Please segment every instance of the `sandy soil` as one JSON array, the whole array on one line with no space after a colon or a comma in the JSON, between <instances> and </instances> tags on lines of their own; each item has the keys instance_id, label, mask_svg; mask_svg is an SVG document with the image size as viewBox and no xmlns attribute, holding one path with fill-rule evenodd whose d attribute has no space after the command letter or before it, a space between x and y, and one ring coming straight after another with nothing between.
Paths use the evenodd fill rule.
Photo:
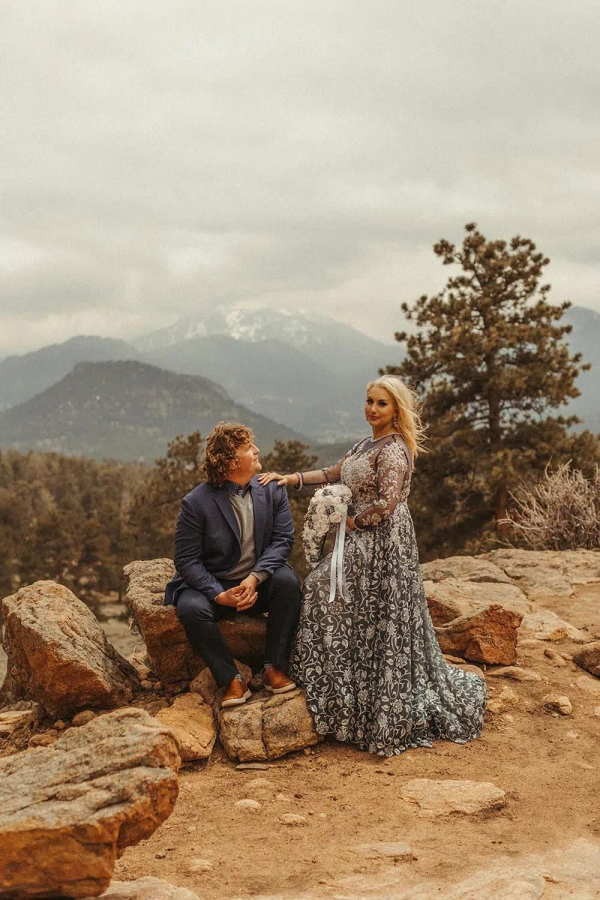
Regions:
<instances>
[{"instance_id":1,"label":"sandy soil","mask_svg":"<svg viewBox=\"0 0 600 900\"><path fill-rule=\"evenodd\" d=\"M543 654L546 646L573 653L577 646L565 641L555 644L543 643L520 650L519 664L536 669L543 681L521 683L491 676L487 679L491 697L508 685L519 696L519 704L507 714L487 716L482 738L465 746L439 742L431 749L412 750L387 761L342 744L328 743L277 761L265 770L238 769L218 749L208 762L182 770L180 796L171 818L148 840L128 850L119 862L114 876L125 881L151 874L196 891L201 898L297 897L326 898L387 897L401 889L435 879L447 885L501 860L518 861L533 853L558 855L582 836L600 846L600 763L600 683L570 662L559 669ZM426 818L399 797L402 784L414 777L491 781L508 793L505 809L485 815ZM600 585L577 587L573 597L549 599L540 603L600 639ZM405 841L413 848L414 860L368 859L358 845L375 841ZM568 695L573 704L573 716L563 717L541 710L541 698L550 691ZM307 824L296 826L282 824L279 817L291 811L306 817ZM234 807L235 801L249 797L263 804L257 813ZM584 676L597 688L597 694L586 692L575 681ZM208 861L207 872L191 872L197 859ZM260 776L272 784L258 789L248 784ZM559 896L550 881L544 899ZM435 896L445 896L443 887Z\"/></svg>"}]
</instances>

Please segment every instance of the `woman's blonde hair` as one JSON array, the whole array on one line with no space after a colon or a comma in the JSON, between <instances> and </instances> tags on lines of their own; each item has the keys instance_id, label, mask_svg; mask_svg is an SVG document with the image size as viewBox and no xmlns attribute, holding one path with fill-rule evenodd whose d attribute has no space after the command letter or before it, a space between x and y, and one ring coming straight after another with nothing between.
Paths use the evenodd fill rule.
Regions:
<instances>
[{"instance_id":1,"label":"woman's blonde hair","mask_svg":"<svg viewBox=\"0 0 600 900\"><path fill-rule=\"evenodd\" d=\"M367 392L375 386L386 390L391 397L396 411L396 429L405 440L412 457L414 461L420 453L424 451L425 428L420 419L420 405L416 395L399 377L391 375L384 375L367 383Z\"/></svg>"}]
</instances>

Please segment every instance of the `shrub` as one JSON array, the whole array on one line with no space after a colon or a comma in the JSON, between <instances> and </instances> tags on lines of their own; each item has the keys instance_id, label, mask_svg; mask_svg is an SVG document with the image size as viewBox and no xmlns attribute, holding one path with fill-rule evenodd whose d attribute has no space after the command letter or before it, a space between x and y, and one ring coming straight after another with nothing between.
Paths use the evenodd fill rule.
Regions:
<instances>
[{"instance_id":1,"label":"shrub","mask_svg":"<svg viewBox=\"0 0 600 900\"><path fill-rule=\"evenodd\" d=\"M504 522L511 526L517 540L529 548L539 550L555 550L596 549L600 547L600 470L597 465L594 473L589 479L580 470L572 469L569 462L552 472L546 471L543 478L531 488L523 486L518 496L512 495L513 505Z\"/></svg>"}]
</instances>

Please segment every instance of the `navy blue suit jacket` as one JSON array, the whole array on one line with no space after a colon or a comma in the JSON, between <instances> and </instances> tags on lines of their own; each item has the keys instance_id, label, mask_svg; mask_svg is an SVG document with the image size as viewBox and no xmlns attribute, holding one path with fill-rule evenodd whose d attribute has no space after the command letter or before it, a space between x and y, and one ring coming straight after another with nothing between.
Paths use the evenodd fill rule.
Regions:
<instances>
[{"instance_id":1,"label":"navy blue suit jacket","mask_svg":"<svg viewBox=\"0 0 600 900\"><path fill-rule=\"evenodd\" d=\"M239 527L226 488L203 482L183 498L176 530L174 562L177 573L166 588L164 604L176 603L178 593L187 587L195 588L212 600L223 590L219 580L235 567L241 556ZM271 574L288 560L294 542L294 531L286 489L273 482L263 487L255 476L251 481L256 559L253 569Z\"/></svg>"}]
</instances>

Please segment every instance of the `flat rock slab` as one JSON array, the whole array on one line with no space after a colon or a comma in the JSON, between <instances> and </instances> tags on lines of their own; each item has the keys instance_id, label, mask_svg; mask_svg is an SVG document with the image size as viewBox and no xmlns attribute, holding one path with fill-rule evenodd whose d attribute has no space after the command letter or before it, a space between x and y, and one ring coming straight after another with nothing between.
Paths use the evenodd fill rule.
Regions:
<instances>
[{"instance_id":1,"label":"flat rock slab","mask_svg":"<svg viewBox=\"0 0 600 900\"><path fill-rule=\"evenodd\" d=\"M182 761L188 761L208 758L212 751L217 735L212 707L197 693L185 693L175 698L173 704L160 710L156 715L157 720L169 728L175 735L179 747L179 751Z\"/></svg>"},{"instance_id":2,"label":"flat rock slab","mask_svg":"<svg viewBox=\"0 0 600 900\"><path fill-rule=\"evenodd\" d=\"M244 705L217 711L220 742L228 757L242 762L278 758L288 753L312 746L322 740L315 730L312 717L307 707L304 691L297 689L284 694L274 695L264 691L256 695Z\"/></svg>"},{"instance_id":3,"label":"flat rock slab","mask_svg":"<svg viewBox=\"0 0 600 900\"><path fill-rule=\"evenodd\" d=\"M562 551L536 551L501 549L485 554L484 558L500 568L523 589L529 598L534 600L548 596L570 596L573 592L573 585L591 583L600 581L600 552L592 550Z\"/></svg>"},{"instance_id":4,"label":"flat rock slab","mask_svg":"<svg viewBox=\"0 0 600 900\"><path fill-rule=\"evenodd\" d=\"M439 816L455 813L472 814L501 809L505 804L505 792L492 783L461 780L446 780L414 779L403 785L400 794L404 801L418 805L422 816Z\"/></svg>"},{"instance_id":5,"label":"flat rock slab","mask_svg":"<svg viewBox=\"0 0 600 900\"><path fill-rule=\"evenodd\" d=\"M407 843L401 842L384 842L379 841L356 845L353 849L354 852L366 859L380 859L384 858L400 860L412 860L416 858L411 847Z\"/></svg>"},{"instance_id":6,"label":"flat rock slab","mask_svg":"<svg viewBox=\"0 0 600 900\"><path fill-rule=\"evenodd\" d=\"M51 716L68 717L79 710L91 707L104 709L127 705L140 688L138 676L133 666L112 648L92 611L67 588L52 581L39 581L2 600L5 625L4 648L8 656L7 671L8 693L13 693L15 683L24 697L39 702Z\"/></svg>"},{"instance_id":7,"label":"flat rock slab","mask_svg":"<svg viewBox=\"0 0 600 900\"><path fill-rule=\"evenodd\" d=\"M513 665L516 661L517 629L521 622L521 615L499 606L493 605L459 617L450 622L435 629L438 640L443 653L454 655L476 662L494 664Z\"/></svg>"},{"instance_id":8,"label":"flat rock slab","mask_svg":"<svg viewBox=\"0 0 600 900\"><path fill-rule=\"evenodd\" d=\"M596 677L600 678L600 641L595 641L587 644L581 648L578 652L573 655L573 662Z\"/></svg>"},{"instance_id":9,"label":"flat rock slab","mask_svg":"<svg viewBox=\"0 0 600 900\"><path fill-rule=\"evenodd\" d=\"M581 644L587 640L586 636L578 629L569 623L559 618L554 612L544 609L523 616L520 631L520 638L532 638L545 641L558 641L567 639Z\"/></svg>"},{"instance_id":10,"label":"flat rock slab","mask_svg":"<svg viewBox=\"0 0 600 900\"><path fill-rule=\"evenodd\" d=\"M4 900L34 897L76 897L97 896L108 888L116 860L127 847L149 837L172 812L178 793L177 773L180 763L176 742L171 732L142 710L122 709L98 717L85 726L70 729L47 748L32 749L0 760L0 898Z\"/></svg>"},{"instance_id":11,"label":"flat rock slab","mask_svg":"<svg viewBox=\"0 0 600 900\"><path fill-rule=\"evenodd\" d=\"M506 866L503 871L481 871L454 886L434 882L392 895L394 900L430 900L438 896L444 900L538 900L545 894L546 882L541 874L524 871L517 866L512 867ZM562 897L567 895L555 895L555 897Z\"/></svg>"},{"instance_id":12,"label":"flat rock slab","mask_svg":"<svg viewBox=\"0 0 600 900\"><path fill-rule=\"evenodd\" d=\"M461 556L454 556L443 559L436 559L422 565L421 568L423 579L439 582L449 579L479 583L511 583L510 579L503 569L483 557Z\"/></svg>"},{"instance_id":13,"label":"flat rock slab","mask_svg":"<svg viewBox=\"0 0 600 900\"><path fill-rule=\"evenodd\" d=\"M30 726L37 720L37 712L33 709L28 709L24 710L6 710L0 713L0 738L6 738L13 734L14 731L24 726Z\"/></svg>"},{"instance_id":14,"label":"flat rock slab","mask_svg":"<svg viewBox=\"0 0 600 900\"><path fill-rule=\"evenodd\" d=\"M424 585L429 610L435 626L444 624L460 616L471 613L480 608L497 605L521 615L531 612L534 608L533 604L518 587L509 583L497 583L460 581L454 578L448 578L438 582L425 581Z\"/></svg>"},{"instance_id":15,"label":"flat rock slab","mask_svg":"<svg viewBox=\"0 0 600 900\"><path fill-rule=\"evenodd\" d=\"M113 881L106 892L102 894L99 900L200 900L197 894L154 877L145 877L131 882L125 882ZM91 897L85 899L91 900Z\"/></svg>"},{"instance_id":16,"label":"flat rock slab","mask_svg":"<svg viewBox=\"0 0 600 900\"><path fill-rule=\"evenodd\" d=\"M579 839L569 846L562 844L553 847L543 856L529 855L513 861L508 859L490 860L489 866L454 884L450 883L447 878L442 881L429 881L421 885L385 895L387 900L431 900L438 897L442 900L538 900L542 897L555 900L592 900L600 895L600 845L584 839Z\"/></svg>"},{"instance_id":17,"label":"flat rock slab","mask_svg":"<svg viewBox=\"0 0 600 900\"><path fill-rule=\"evenodd\" d=\"M541 676L535 670L517 666L506 666L491 670L486 671L488 676L509 678L509 679L522 682L538 682L542 681Z\"/></svg>"},{"instance_id":18,"label":"flat rock slab","mask_svg":"<svg viewBox=\"0 0 600 900\"><path fill-rule=\"evenodd\" d=\"M146 644L148 656L156 675L167 689L175 691L187 686L205 666L203 659L194 653L176 614L175 606L164 606L164 595L166 584L173 578L174 566L171 559L157 559L130 562L123 570L126 581L126 599ZM266 630L266 620L261 617L240 614L235 621L224 621L219 625L234 656L250 663L261 663L264 658L264 645Z\"/></svg>"}]
</instances>

